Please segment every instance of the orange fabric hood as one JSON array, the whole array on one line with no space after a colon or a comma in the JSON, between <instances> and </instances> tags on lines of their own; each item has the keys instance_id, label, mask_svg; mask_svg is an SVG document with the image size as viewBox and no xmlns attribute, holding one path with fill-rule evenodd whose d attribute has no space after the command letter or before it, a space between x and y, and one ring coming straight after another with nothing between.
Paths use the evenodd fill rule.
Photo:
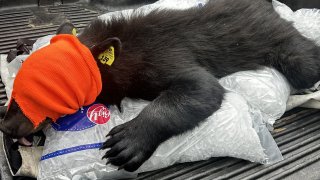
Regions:
<instances>
[{"instance_id":1,"label":"orange fabric hood","mask_svg":"<svg viewBox=\"0 0 320 180\"><path fill-rule=\"evenodd\" d=\"M102 89L101 75L96 62L89 49L78 40L74 35L58 35L52 38L49 45L35 52L28 57L23 64L17 75L13 86L12 97L17 103L25 116L29 118L36 127L48 117L54 121L63 115L75 113L80 107L88 105L94 102L96 98L100 93Z\"/></svg>"}]
</instances>

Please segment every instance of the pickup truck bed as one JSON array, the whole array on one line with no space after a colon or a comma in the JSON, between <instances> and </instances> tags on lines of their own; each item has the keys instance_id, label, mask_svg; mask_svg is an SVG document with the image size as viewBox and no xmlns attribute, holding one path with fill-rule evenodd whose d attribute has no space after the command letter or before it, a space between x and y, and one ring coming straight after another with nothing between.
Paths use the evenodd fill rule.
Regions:
<instances>
[{"instance_id":1,"label":"pickup truck bed","mask_svg":"<svg viewBox=\"0 0 320 180\"><path fill-rule=\"evenodd\" d=\"M304 109L297 108L287 113L279 120L275 124L275 129L272 133L283 154L285 160L273 165L265 166L250 162L233 158L214 158L204 161L179 164L155 171L139 174L138 179L179 179L183 180L188 179L287 179L320 179L320 110ZM76 2L61 4L53 1L53 4L42 5L38 8L36 5L5 8L0 8L0 54L7 54L10 49L15 49L17 40L20 38L35 39L48 34L54 34L62 20L70 20L80 30L87 25L89 21L108 10L116 10L113 8L107 8L103 9L85 4ZM0 82L0 107L7 101L4 89L4 85ZM5 171L6 167L2 166L1 175L2 179L9 179L3 177L8 177L8 171Z\"/></svg>"}]
</instances>

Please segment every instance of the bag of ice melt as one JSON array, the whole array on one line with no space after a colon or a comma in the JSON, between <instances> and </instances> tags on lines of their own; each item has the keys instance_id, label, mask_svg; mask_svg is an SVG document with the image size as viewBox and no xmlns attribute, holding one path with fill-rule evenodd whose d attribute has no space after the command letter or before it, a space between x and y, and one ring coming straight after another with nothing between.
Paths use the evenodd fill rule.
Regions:
<instances>
[{"instance_id":1,"label":"bag of ice melt","mask_svg":"<svg viewBox=\"0 0 320 180\"><path fill-rule=\"evenodd\" d=\"M320 45L320 9L300 9L296 11L292 11L288 6L278 1L274 0L272 2L273 6L276 11L280 16L288 21L291 21L296 29L304 36L312 40L319 45Z\"/></svg>"},{"instance_id":2,"label":"bag of ice melt","mask_svg":"<svg viewBox=\"0 0 320 180\"><path fill-rule=\"evenodd\" d=\"M117 168L109 164L105 165L107 160L100 160L105 152L98 149L105 140L105 135L114 127L130 120L139 114L139 112L150 102L141 100L124 99L121 104L123 113L120 113L116 106L105 106L101 104L94 104L80 110L75 114L67 116L61 118L50 128L45 131L46 137L46 141L42 157L40 162L38 179L118 179L135 177L136 173L158 169L177 163L204 160L214 157L222 157L229 156L266 164L272 163L282 160L281 154L271 135L266 127L260 110L251 108L247 101L241 95L231 92L227 92L221 108L215 113L193 130L178 136L173 137L160 145L153 155L134 173L130 173L123 170L118 171Z\"/></svg>"},{"instance_id":3,"label":"bag of ice melt","mask_svg":"<svg viewBox=\"0 0 320 180\"><path fill-rule=\"evenodd\" d=\"M274 8L281 17L287 20L292 22L295 28L304 36L312 40L320 47L320 9L301 9L296 11L292 11L288 6L280 2L273 0L272 2ZM302 106L300 107L313 108L320 109L320 94L319 89L320 91L320 80L313 88L303 91L299 91L299 95L291 95L287 102L287 111L295 107Z\"/></svg>"},{"instance_id":4,"label":"bag of ice melt","mask_svg":"<svg viewBox=\"0 0 320 180\"><path fill-rule=\"evenodd\" d=\"M51 128L45 130L46 138L43 154L40 161L38 179L108 179L131 178L136 177L135 174L123 171L117 171L117 167L110 165L106 165L106 161L101 159L104 154L99 149L105 140L106 133L114 126L124 123L116 109L112 106L108 107L102 104L96 103L89 106L84 107L74 114L65 116L58 119L56 123L52 123ZM110 113L112 110L112 116Z\"/></svg>"},{"instance_id":5,"label":"bag of ice melt","mask_svg":"<svg viewBox=\"0 0 320 180\"><path fill-rule=\"evenodd\" d=\"M280 118L286 110L286 104L288 97L290 94L290 86L285 77L280 73L276 70L271 68L265 68L255 71L244 71L238 72L220 79L219 82L226 90L234 92L240 95L244 98L249 102L251 107L258 109L263 117L263 121L268 125L272 126L276 120Z\"/></svg>"}]
</instances>

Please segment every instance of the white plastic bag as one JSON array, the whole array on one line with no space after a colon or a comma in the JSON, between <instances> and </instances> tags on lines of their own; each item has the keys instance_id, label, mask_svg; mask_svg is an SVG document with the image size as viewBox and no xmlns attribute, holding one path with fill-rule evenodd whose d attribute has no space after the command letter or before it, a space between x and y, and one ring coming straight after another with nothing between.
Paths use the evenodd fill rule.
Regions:
<instances>
[{"instance_id":1,"label":"white plastic bag","mask_svg":"<svg viewBox=\"0 0 320 180\"><path fill-rule=\"evenodd\" d=\"M10 99L12 91L13 86L13 82L19 69L20 69L22 62L29 56L27 55L20 55L18 56L8 64L6 57L7 56L1 55L1 59L0 63L1 69L1 79L5 86L5 88L8 99ZM9 101L8 102L7 100L6 105L8 105Z\"/></svg>"},{"instance_id":2,"label":"white plastic bag","mask_svg":"<svg viewBox=\"0 0 320 180\"><path fill-rule=\"evenodd\" d=\"M275 0L272 1L272 2L275 9L280 16L285 19L289 21L293 22L294 27L303 35L308 38L314 41L319 45L320 45L320 9L301 9L294 12L286 5L282 3Z\"/></svg>"},{"instance_id":3,"label":"white plastic bag","mask_svg":"<svg viewBox=\"0 0 320 180\"><path fill-rule=\"evenodd\" d=\"M276 162L282 159L281 153L265 125L260 111L251 109L246 100L236 93L229 92L225 95L225 99L221 108L198 127L193 130L172 138L160 145L151 158L147 161L134 173L130 173L123 170L119 171L113 165L105 165L106 161L101 159L105 152L97 150L105 140L105 135L115 126L128 121L135 117L150 102L141 100L132 100L127 98L122 101L122 105L123 113L120 113L116 106L110 106L103 111L100 103L99 108L91 106L83 109L73 115L64 117L51 127L45 131L47 137L41 162L38 179L73 179L76 177L80 177L84 179L117 179L135 177L136 173L162 168L176 163L203 160L213 157L218 157L231 156L265 164ZM109 120L104 123L94 123L89 117L94 117L103 119L106 113ZM91 109L96 109L96 115L92 115Z\"/></svg>"},{"instance_id":4,"label":"white plastic bag","mask_svg":"<svg viewBox=\"0 0 320 180\"><path fill-rule=\"evenodd\" d=\"M55 35L46 35L48 36L41 37L37 39L37 40L33 45L33 47L31 53L37 50L50 44L50 42L51 38Z\"/></svg>"},{"instance_id":5,"label":"white plastic bag","mask_svg":"<svg viewBox=\"0 0 320 180\"><path fill-rule=\"evenodd\" d=\"M130 173L123 170L119 171L117 170L118 168L111 165L106 166L106 160L101 159L105 152L97 150L105 140L106 132L110 131L112 127L124 123L124 120L121 119L119 111L113 106L109 107L109 108L102 104L96 103L94 104L83 108L73 115L69 115L61 118L48 129L45 132L46 136L46 140L42 158L39 165L39 173L37 179L42 179L46 180L50 179L54 180L59 179L119 179L136 177L136 173Z\"/></svg>"},{"instance_id":6,"label":"white plastic bag","mask_svg":"<svg viewBox=\"0 0 320 180\"><path fill-rule=\"evenodd\" d=\"M283 114L286 110L286 104L288 97L290 94L290 86L285 77L275 69L265 68L260 70L254 71L244 71L235 73L229 76L224 77L221 79L219 81L222 86L229 91L235 92L240 95L244 98L250 103L251 109L258 109L263 117L263 121L271 126L274 124L275 120L279 119Z\"/></svg>"},{"instance_id":7,"label":"white plastic bag","mask_svg":"<svg viewBox=\"0 0 320 180\"><path fill-rule=\"evenodd\" d=\"M287 20L292 22L295 28L303 35L308 38L312 40L319 46L320 46L320 9L301 9L294 12L286 5L275 0L272 1L273 5L275 9L281 17ZM320 91L319 93L320 88L319 86L320 82L318 82L312 89L311 91L308 90L302 93L302 95L294 95L290 96L287 102L287 110L291 110L295 107L302 106L300 107L315 108L320 109Z\"/></svg>"}]
</instances>

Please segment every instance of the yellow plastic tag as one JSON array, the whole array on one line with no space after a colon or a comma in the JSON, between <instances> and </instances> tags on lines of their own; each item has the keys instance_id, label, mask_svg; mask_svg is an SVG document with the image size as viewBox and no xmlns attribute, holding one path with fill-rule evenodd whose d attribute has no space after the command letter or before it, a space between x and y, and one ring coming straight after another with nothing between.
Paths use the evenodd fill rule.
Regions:
<instances>
[{"instance_id":1,"label":"yellow plastic tag","mask_svg":"<svg viewBox=\"0 0 320 180\"><path fill-rule=\"evenodd\" d=\"M72 33L75 37L77 34L77 32L75 28L72 29Z\"/></svg>"},{"instance_id":2,"label":"yellow plastic tag","mask_svg":"<svg viewBox=\"0 0 320 180\"><path fill-rule=\"evenodd\" d=\"M112 46L110 46L109 49L106 50L100 54L99 54L98 58L102 64L106 64L110 66L113 64L115 58L114 55L114 47Z\"/></svg>"}]
</instances>

